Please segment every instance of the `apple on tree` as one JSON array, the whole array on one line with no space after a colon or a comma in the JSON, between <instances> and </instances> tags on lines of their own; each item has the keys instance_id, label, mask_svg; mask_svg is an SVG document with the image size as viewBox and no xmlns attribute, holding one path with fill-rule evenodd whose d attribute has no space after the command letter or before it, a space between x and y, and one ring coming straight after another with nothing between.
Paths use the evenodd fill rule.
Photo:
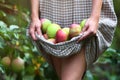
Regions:
<instances>
[{"instance_id":1,"label":"apple on tree","mask_svg":"<svg viewBox=\"0 0 120 80\"><path fill-rule=\"evenodd\" d=\"M13 60L11 64L12 70L15 72L20 72L25 68L24 61L22 58L18 57L14 59Z\"/></svg>"},{"instance_id":2,"label":"apple on tree","mask_svg":"<svg viewBox=\"0 0 120 80\"><path fill-rule=\"evenodd\" d=\"M1 63L4 67L8 68L10 66L11 62L11 60L9 56L6 56L1 59Z\"/></svg>"}]
</instances>

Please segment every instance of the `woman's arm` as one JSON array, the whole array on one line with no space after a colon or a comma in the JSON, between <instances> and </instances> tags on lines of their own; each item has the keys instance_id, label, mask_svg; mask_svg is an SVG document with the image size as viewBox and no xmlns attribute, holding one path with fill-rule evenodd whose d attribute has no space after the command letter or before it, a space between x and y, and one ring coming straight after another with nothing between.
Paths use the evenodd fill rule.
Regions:
<instances>
[{"instance_id":1,"label":"woman's arm","mask_svg":"<svg viewBox=\"0 0 120 80\"><path fill-rule=\"evenodd\" d=\"M39 0L31 0L31 18L32 20L40 18L39 17Z\"/></svg>"},{"instance_id":2,"label":"woman's arm","mask_svg":"<svg viewBox=\"0 0 120 80\"><path fill-rule=\"evenodd\" d=\"M102 0L92 0L92 10L90 18L91 17L99 20L100 15L101 11L102 4Z\"/></svg>"},{"instance_id":3,"label":"woman's arm","mask_svg":"<svg viewBox=\"0 0 120 80\"><path fill-rule=\"evenodd\" d=\"M33 39L33 40L37 40L36 36L35 38L35 33L38 33L36 34L41 35L41 23L39 19L39 0L31 0L31 19L29 32L31 36Z\"/></svg>"},{"instance_id":4,"label":"woman's arm","mask_svg":"<svg viewBox=\"0 0 120 80\"><path fill-rule=\"evenodd\" d=\"M81 37L78 41L78 42L84 39L92 36L96 34L98 27L99 18L101 13L102 1L103 0L92 0L92 9L91 14L87 21L86 22L84 27L82 31L82 33L84 33L83 37Z\"/></svg>"}]
</instances>

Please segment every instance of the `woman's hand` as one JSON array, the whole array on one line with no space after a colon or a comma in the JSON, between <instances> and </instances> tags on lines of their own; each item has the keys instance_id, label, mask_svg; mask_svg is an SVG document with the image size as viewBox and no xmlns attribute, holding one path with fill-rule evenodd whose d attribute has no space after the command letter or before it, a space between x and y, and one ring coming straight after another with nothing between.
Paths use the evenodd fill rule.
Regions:
<instances>
[{"instance_id":1,"label":"woman's hand","mask_svg":"<svg viewBox=\"0 0 120 80\"><path fill-rule=\"evenodd\" d=\"M87 21L82 31L83 35L84 34L78 41L78 42L82 40L92 36L96 34L98 28L98 24L101 12L102 2L104 0L92 0L92 8L90 17Z\"/></svg>"},{"instance_id":2,"label":"woman's hand","mask_svg":"<svg viewBox=\"0 0 120 80\"><path fill-rule=\"evenodd\" d=\"M42 35L41 30L41 23L39 19L33 19L35 20L31 20L29 31L29 33L33 39L33 40L37 40L36 36L35 35L36 32L38 35Z\"/></svg>"},{"instance_id":3,"label":"woman's hand","mask_svg":"<svg viewBox=\"0 0 120 80\"><path fill-rule=\"evenodd\" d=\"M86 22L84 27L81 33L82 34L84 35L78 40L79 43L82 39L83 40L96 34L98 27L98 22L99 20L95 18L89 18Z\"/></svg>"}]
</instances>

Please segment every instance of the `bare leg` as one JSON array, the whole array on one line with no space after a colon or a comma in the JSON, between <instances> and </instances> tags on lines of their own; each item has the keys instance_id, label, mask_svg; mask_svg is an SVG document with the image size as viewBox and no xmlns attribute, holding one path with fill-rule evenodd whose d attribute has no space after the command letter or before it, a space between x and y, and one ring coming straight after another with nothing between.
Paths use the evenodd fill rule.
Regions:
<instances>
[{"instance_id":1,"label":"bare leg","mask_svg":"<svg viewBox=\"0 0 120 80\"><path fill-rule=\"evenodd\" d=\"M80 54L75 55L65 58L58 58L54 56L51 56L53 63L53 64L58 75L58 77L62 78L60 79L63 80L82 80L83 75L85 71L86 65L85 55L85 51L84 48L83 48L80 53Z\"/></svg>"},{"instance_id":2,"label":"bare leg","mask_svg":"<svg viewBox=\"0 0 120 80\"><path fill-rule=\"evenodd\" d=\"M85 51L84 48L83 48L80 53L81 54L74 55L67 58L62 59L61 70L61 80L82 80L82 77L85 71L86 65L85 55Z\"/></svg>"},{"instance_id":3,"label":"bare leg","mask_svg":"<svg viewBox=\"0 0 120 80\"><path fill-rule=\"evenodd\" d=\"M61 58L55 57L56 56L51 56L53 64L54 67L59 78L60 78L61 74Z\"/></svg>"}]
</instances>

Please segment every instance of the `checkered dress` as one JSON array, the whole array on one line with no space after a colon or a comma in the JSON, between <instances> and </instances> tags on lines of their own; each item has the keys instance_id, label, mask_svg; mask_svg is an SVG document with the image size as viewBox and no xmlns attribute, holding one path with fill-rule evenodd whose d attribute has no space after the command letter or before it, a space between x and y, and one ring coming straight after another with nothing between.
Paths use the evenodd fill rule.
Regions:
<instances>
[{"instance_id":1,"label":"checkered dress","mask_svg":"<svg viewBox=\"0 0 120 80\"><path fill-rule=\"evenodd\" d=\"M73 23L78 23L78 24L84 19L88 19L90 15L92 7L92 0L40 0L40 18L46 18L50 20L55 23L59 24L62 27L68 27ZM115 14L112 0L103 0L101 15L100 17L98 29L96 36L94 36L85 40L84 42L85 46L85 54L87 65L87 66L91 65L91 63L95 62L102 53L111 45L115 29L115 27L117 23L117 19ZM65 43L67 46L63 46L59 48L58 46L53 45L49 45L49 43L46 44L46 40L45 42L44 39L40 38L40 40L35 42L35 44L37 47L40 52L41 50L41 52L46 59L50 62L50 59L48 55L52 54L52 55L60 57L68 56L70 56L65 54L68 53L71 51L72 54L76 54L79 53L82 45L82 43L79 43L77 46L76 43L75 43L78 38L74 39L71 42ZM69 49L68 50L62 50L64 49L68 48L69 46ZM73 49L74 45L76 47ZM72 43L73 41L73 44L69 44ZM61 50L59 49L63 49ZM63 54L65 55L62 55Z\"/></svg>"}]
</instances>

